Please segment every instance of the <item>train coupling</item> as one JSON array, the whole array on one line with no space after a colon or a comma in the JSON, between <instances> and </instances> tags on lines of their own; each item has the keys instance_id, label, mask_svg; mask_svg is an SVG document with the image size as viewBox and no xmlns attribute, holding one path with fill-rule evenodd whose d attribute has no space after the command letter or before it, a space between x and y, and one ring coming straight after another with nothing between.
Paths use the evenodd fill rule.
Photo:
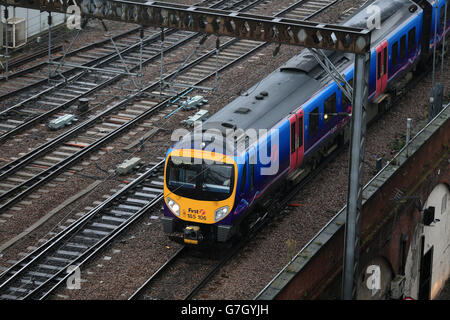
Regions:
<instances>
[{"instance_id":1,"label":"train coupling","mask_svg":"<svg viewBox=\"0 0 450 320\"><path fill-rule=\"evenodd\" d=\"M203 239L203 236L200 230L200 227L196 226L188 226L183 229L183 233L184 243L197 245L201 243Z\"/></svg>"}]
</instances>

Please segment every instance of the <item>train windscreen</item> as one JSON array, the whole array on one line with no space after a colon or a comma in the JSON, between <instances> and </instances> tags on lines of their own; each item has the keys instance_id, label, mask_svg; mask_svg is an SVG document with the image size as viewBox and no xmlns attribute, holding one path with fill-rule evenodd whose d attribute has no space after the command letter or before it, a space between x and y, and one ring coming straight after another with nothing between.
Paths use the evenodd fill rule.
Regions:
<instances>
[{"instance_id":1,"label":"train windscreen","mask_svg":"<svg viewBox=\"0 0 450 320\"><path fill-rule=\"evenodd\" d=\"M181 157L173 157L169 157L166 172L166 184L170 191L177 195L197 200L221 201L230 197L233 192L234 182L234 167L232 164L218 163L209 163L201 162L197 159Z\"/></svg>"}]
</instances>

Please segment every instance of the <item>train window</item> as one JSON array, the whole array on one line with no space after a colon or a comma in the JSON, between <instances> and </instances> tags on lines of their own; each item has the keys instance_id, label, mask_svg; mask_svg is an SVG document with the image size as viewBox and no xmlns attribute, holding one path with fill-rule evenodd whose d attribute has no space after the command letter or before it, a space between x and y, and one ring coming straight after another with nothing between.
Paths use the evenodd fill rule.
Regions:
<instances>
[{"instance_id":1,"label":"train window","mask_svg":"<svg viewBox=\"0 0 450 320\"><path fill-rule=\"evenodd\" d=\"M296 134L295 129L295 122L291 124L291 154L295 152L295 138Z\"/></svg>"},{"instance_id":2,"label":"train window","mask_svg":"<svg viewBox=\"0 0 450 320\"><path fill-rule=\"evenodd\" d=\"M172 192L183 197L188 197L197 200L222 201L228 198L234 189L234 165L222 163L212 164L205 163L207 162L192 164L192 158L180 157L174 157L175 161L170 157L168 161L166 173L166 181L168 189Z\"/></svg>"},{"instance_id":3,"label":"train window","mask_svg":"<svg viewBox=\"0 0 450 320\"><path fill-rule=\"evenodd\" d=\"M408 52L410 52L410 53L414 50L415 46L416 38L416 28L414 27L409 31L408 38Z\"/></svg>"},{"instance_id":4,"label":"train window","mask_svg":"<svg viewBox=\"0 0 450 320\"><path fill-rule=\"evenodd\" d=\"M406 35L405 35L401 37L400 44L400 59L403 59L406 55Z\"/></svg>"},{"instance_id":5,"label":"train window","mask_svg":"<svg viewBox=\"0 0 450 320\"><path fill-rule=\"evenodd\" d=\"M398 62L398 42L395 42L392 47L392 66L396 66Z\"/></svg>"},{"instance_id":6,"label":"train window","mask_svg":"<svg viewBox=\"0 0 450 320\"><path fill-rule=\"evenodd\" d=\"M336 93L333 93L329 98L325 100L324 107L324 113L325 113L324 117L325 123L327 123L335 116L336 112Z\"/></svg>"},{"instance_id":7,"label":"train window","mask_svg":"<svg viewBox=\"0 0 450 320\"><path fill-rule=\"evenodd\" d=\"M319 108L317 107L310 113L309 118L309 136L311 137L318 131L319 127Z\"/></svg>"},{"instance_id":8,"label":"train window","mask_svg":"<svg viewBox=\"0 0 450 320\"><path fill-rule=\"evenodd\" d=\"M241 183L241 187L240 189L242 193L245 191L245 188L247 176L247 161L244 165L243 170Z\"/></svg>"}]
</instances>

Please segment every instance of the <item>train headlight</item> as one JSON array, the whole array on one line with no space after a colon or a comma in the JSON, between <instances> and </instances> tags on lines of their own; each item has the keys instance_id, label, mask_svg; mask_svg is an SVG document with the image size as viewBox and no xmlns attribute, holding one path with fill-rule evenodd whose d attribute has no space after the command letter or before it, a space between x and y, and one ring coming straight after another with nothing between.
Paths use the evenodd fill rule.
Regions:
<instances>
[{"instance_id":1,"label":"train headlight","mask_svg":"<svg viewBox=\"0 0 450 320\"><path fill-rule=\"evenodd\" d=\"M173 213L177 216L181 215L180 214L180 206L173 200L169 198L167 198L167 204L169 208L172 212Z\"/></svg>"},{"instance_id":2,"label":"train headlight","mask_svg":"<svg viewBox=\"0 0 450 320\"><path fill-rule=\"evenodd\" d=\"M229 207L227 206L220 208L215 211L215 221L221 220L223 218L229 213Z\"/></svg>"}]
</instances>

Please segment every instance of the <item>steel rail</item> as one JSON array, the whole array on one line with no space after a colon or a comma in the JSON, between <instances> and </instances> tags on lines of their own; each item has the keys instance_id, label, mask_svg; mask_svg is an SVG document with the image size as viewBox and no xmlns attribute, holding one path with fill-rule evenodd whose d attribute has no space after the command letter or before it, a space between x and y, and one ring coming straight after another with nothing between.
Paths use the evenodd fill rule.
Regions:
<instances>
[{"instance_id":1,"label":"steel rail","mask_svg":"<svg viewBox=\"0 0 450 320\"><path fill-rule=\"evenodd\" d=\"M127 222L123 224L98 243L96 246L89 248L88 252L71 263L76 263L79 267L83 265L91 259L101 250L107 245L109 244L118 236L132 224L144 214L159 203L162 200L163 196L162 194L160 197L156 198L132 216ZM49 289L48 287L42 295L38 296L35 291L26 296L26 298L37 298L40 300L47 298L52 292L58 288L60 284L64 282L71 274L68 273L63 269L47 282L44 284L52 286ZM56 278L62 274L63 274L61 278ZM42 290L41 288L38 289Z\"/></svg>"},{"instance_id":2,"label":"steel rail","mask_svg":"<svg viewBox=\"0 0 450 320\"><path fill-rule=\"evenodd\" d=\"M76 232L80 230L91 220L118 199L137 187L163 165L165 161L161 161L155 165L129 184L105 201L100 204L89 213L56 235L6 271L0 277L0 290L4 290L6 286L25 272L32 264L36 262L52 249L58 245L72 237ZM154 199L126 221L114 231L120 230L134 221L149 209L161 200L161 197ZM68 265L81 262L79 260L84 258L88 255L92 254L93 250L99 249L112 239L109 237L115 237L117 233L113 232L98 242L81 256ZM58 273L34 290L39 290L43 285L47 285L49 281L53 280L61 274ZM30 292L27 297L34 293ZM61 271L66 271L63 267ZM7 276L12 273L10 277Z\"/></svg>"},{"instance_id":3,"label":"steel rail","mask_svg":"<svg viewBox=\"0 0 450 320\"><path fill-rule=\"evenodd\" d=\"M86 92L81 94L62 104L25 122L19 126L7 132L0 136L0 143L26 129L34 124L39 122L64 109L77 102L81 98L86 97L99 90L119 80L126 75L118 74ZM0 116L19 108L26 103L36 99L39 96L54 90L66 84L62 82L50 88L43 91L37 95L31 97L1 112L0 111ZM170 52L196 37L198 35L191 35L164 49L164 53ZM113 55L106 60L99 63L94 67L100 67L118 58L118 54ZM156 54L142 61L144 66L145 65L154 61L159 58L160 54ZM84 71L75 75L68 79L68 82L78 81L85 73ZM122 51L121 54L125 54L135 49L139 49L139 43L138 43ZM156 40L161 36L155 35L146 40L147 44ZM130 71L134 71L138 69L139 65L132 67Z\"/></svg>"},{"instance_id":4,"label":"steel rail","mask_svg":"<svg viewBox=\"0 0 450 320\"><path fill-rule=\"evenodd\" d=\"M19 93L30 89L36 86L41 85L48 83L49 78L44 78L24 87L18 89L7 93L0 96L0 100L6 99ZM110 42L110 39L105 39L98 42L92 43L79 48L72 51L66 54L66 57L74 56L84 51L88 51L101 46ZM12 74L7 76L9 80L34 71L40 68L44 68L48 66L48 61L43 62ZM117 40L121 38L129 35L134 32L139 32L140 27L129 30L113 36L113 40ZM82 65L90 66L88 65L101 60L115 54L112 52L92 60ZM61 74L66 76L73 72L74 72L75 68L73 68L62 72ZM62 59L62 56L53 59L53 61L58 61ZM0 82L7 82L5 77L0 78ZM57 79L57 75L49 79L55 80Z\"/></svg>"},{"instance_id":5,"label":"steel rail","mask_svg":"<svg viewBox=\"0 0 450 320\"><path fill-rule=\"evenodd\" d=\"M20 56L16 58L9 61L8 66L9 70L16 68L37 58L39 58L48 54L48 50L49 49L45 48L38 51L32 53L25 56ZM53 53L58 52L63 50L63 45L56 45L51 47L51 53ZM0 76L0 82L5 81L7 77L3 76ZM11 76L16 77L16 73L13 73L8 75L8 79L11 79ZM22 72L25 70L29 70L30 69L25 69L17 72L17 73ZM5 70L1 68L0 68L0 70Z\"/></svg>"},{"instance_id":6,"label":"steel rail","mask_svg":"<svg viewBox=\"0 0 450 320\"><path fill-rule=\"evenodd\" d=\"M22 124L0 136L0 143L12 136L16 135L34 124L46 119L50 116L64 109L77 102L81 98L85 97L123 78L124 74L120 74L103 82L97 86L84 93L77 96L50 110L30 119ZM0 112L0 116L6 117L7 113L15 110L21 107L26 103L34 100L41 96L67 84L68 83L79 80L86 73L83 71L63 82L59 83L36 94L23 101ZM192 35L188 36L169 47L165 48L163 52L167 53L181 46L187 42L195 38L200 34L194 32ZM97 68L115 60L119 57L119 53L115 53L94 60L98 63L93 66ZM159 40L161 36L161 32L157 33L144 40L144 45L152 44ZM133 45L121 51L120 55L128 53L140 48L140 42L138 42ZM143 65L150 63L159 58L160 54L158 53L144 60ZM245 6L242 10L247 10L263 0L253 0L249 5ZM241 5L250 0L243 0L232 4L232 8ZM179 30L171 29L164 32L166 36L176 33ZM225 0L219 2L214 4L213 6L219 6L228 2ZM130 71L138 71L139 65L133 67ZM92 66L93 61L86 63ZM69 71L73 72L73 69Z\"/></svg>"},{"instance_id":7,"label":"steel rail","mask_svg":"<svg viewBox=\"0 0 450 320\"><path fill-rule=\"evenodd\" d=\"M153 281L159 276L178 259L181 255L185 253L187 247L186 246L182 246L159 268L153 273L151 277L128 298L128 300L138 300L142 298L142 296L148 288Z\"/></svg>"},{"instance_id":8,"label":"steel rail","mask_svg":"<svg viewBox=\"0 0 450 320\"><path fill-rule=\"evenodd\" d=\"M86 45L70 52L65 55L68 57L73 56L81 52L91 50L106 44L110 43L110 39L105 39L98 42ZM19 93L30 89L34 87L48 83L49 78L46 78L21 88L0 96L0 100L6 99ZM44 68L48 66L48 62L46 61L26 69L10 75L8 75L8 79L11 79L21 75L29 73L39 68ZM117 54L118 53L112 52L111 53L104 55L83 64L80 66L88 67L102 60ZM114 41L139 31L141 27L137 27L121 33L112 37ZM228 0L221 0L210 7L215 8L227 4ZM60 73L64 76L67 76L74 72L78 68L75 67ZM195 4L192 6L200 6L214 0L205 0ZM249 0L242 0L237 3L235 3L230 7L232 8L240 5ZM172 29L165 30L166 35L180 30ZM53 61L58 61L62 59L62 57L53 58ZM162 33L160 32L154 36L159 39ZM141 42L137 41L133 46L139 46ZM0 81L6 81L6 77L1 77ZM55 76L50 79L56 80L58 76ZM246 9L251 8L254 4L249 5ZM123 50L128 50L128 48Z\"/></svg>"}]
</instances>

